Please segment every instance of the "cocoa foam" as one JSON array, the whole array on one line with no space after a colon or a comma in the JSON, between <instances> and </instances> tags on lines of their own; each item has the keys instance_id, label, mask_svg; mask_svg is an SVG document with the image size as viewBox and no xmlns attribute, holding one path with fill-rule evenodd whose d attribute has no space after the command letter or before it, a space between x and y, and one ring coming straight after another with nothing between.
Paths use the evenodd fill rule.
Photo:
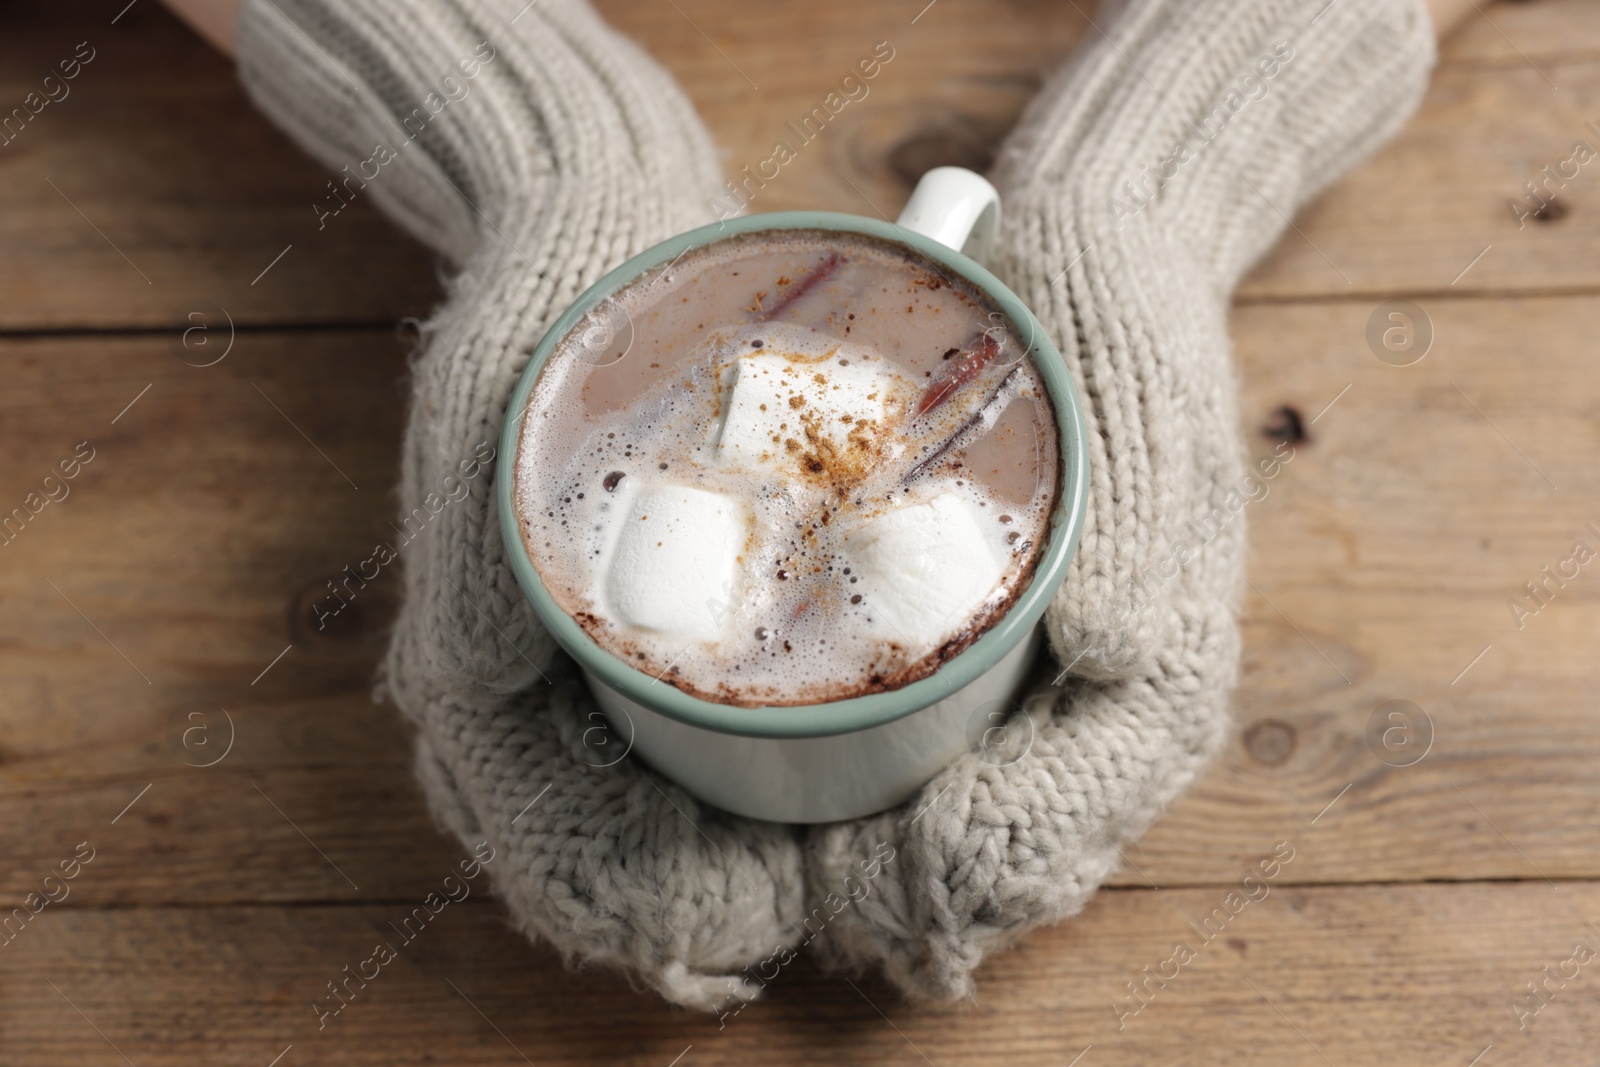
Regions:
<instances>
[{"instance_id":1,"label":"cocoa foam","mask_svg":"<svg viewBox=\"0 0 1600 1067\"><path fill-rule=\"evenodd\" d=\"M905 471L916 441L905 431L943 352L917 363L852 339L822 312L861 288L842 276L838 292L805 296L813 322L762 322L757 311L708 324L670 300L683 289L682 271L728 278L751 272L750 242L730 241L689 256L677 271L631 286L604 303L553 352L530 398L517 457L517 507L526 544L547 589L599 644L644 671L697 696L732 704L808 704L897 687L932 672L1003 613L1030 577L1055 499L1055 439L1023 441L1038 467L1032 493L1004 495L973 475L967 459L985 443L955 452L904 485L885 472ZM873 242L801 235L788 243L766 239L754 247L763 262L788 255L798 266L843 242L845 258L940 298L922 309L962 308L972 293L929 291L926 270ZM1049 420L1038 372L1021 360L1001 406L1010 422ZM591 378L620 372L630 358L657 371L634 396L594 403ZM635 331L627 357L615 364L595 357L593 324L620 321ZM968 412L955 408L917 422L946 418L949 433ZM649 313L666 303L681 322Z\"/></svg>"}]
</instances>

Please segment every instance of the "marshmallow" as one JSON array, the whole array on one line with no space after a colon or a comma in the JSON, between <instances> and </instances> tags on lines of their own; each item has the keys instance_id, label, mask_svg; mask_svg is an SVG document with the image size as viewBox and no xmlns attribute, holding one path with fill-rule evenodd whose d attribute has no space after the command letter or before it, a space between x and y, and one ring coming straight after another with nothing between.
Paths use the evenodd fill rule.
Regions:
<instances>
[{"instance_id":1,"label":"marshmallow","mask_svg":"<svg viewBox=\"0 0 1600 1067\"><path fill-rule=\"evenodd\" d=\"M727 410L717 442L720 460L736 468L771 467L793 454L784 446L787 439L806 444L805 430L808 425L842 451L851 432L859 422L879 422L885 417L885 403L896 381L877 361L859 356L806 361L789 358L777 351L741 355L733 364Z\"/></svg>"},{"instance_id":2,"label":"marshmallow","mask_svg":"<svg viewBox=\"0 0 1600 1067\"><path fill-rule=\"evenodd\" d=\"M729 496L680 485L651 485L640 488L632 496L614 546L606 577L606 591L615 620L687 642L717 640L736 606L738 559L747 539L749 522L744 506Z\"/></svg>"},{"instance_id":3,"label":"marshmallow","mask_svg":"<svg viewBox=\"0 0 1600 1067\"><path fill-rule=\"evenodd\" d=\"M977 505L956 491L946 490L922 502L901 505L866 522L847 536L846 545L872 617L886 625L885 635L898 638L914 646L936 644L949 637L996 588L1006 571L1006 560L992 536L986 533Z\"/></svg>"}]
</instances>

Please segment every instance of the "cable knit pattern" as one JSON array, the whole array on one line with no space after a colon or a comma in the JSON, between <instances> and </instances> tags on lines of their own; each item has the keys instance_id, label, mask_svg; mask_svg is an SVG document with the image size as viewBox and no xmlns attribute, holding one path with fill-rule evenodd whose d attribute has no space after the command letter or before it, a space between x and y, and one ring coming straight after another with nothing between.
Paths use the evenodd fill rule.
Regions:
<instances>
[{"instance_id":1,"label":"cable knit pattern","mask_svg":"<svg viewBox=\"0 0 1600 1067\"><path fill-rule=\"evenodd\" d=\"M569 957L623 966L677 1003L711 1009L760 992L749 965L802 942L804 919L885 841L897 849L865 898L842 910L808 946L835 967L879 966L910 996L970 996L973 971L988 950L1078 911L1130 843L1198 772L1225 736L1239 653L1235 611L1245 540L1236 502L1244 484L1226 328L1228 294L1300 206L1399 127L1417 103L1434 53L1430 28L1417 0L1135 0L1046 86L1002 151L996 171L1006 211L997 270L1051 330L1081 390L1091 431L1091 502L1080 550L1046 621L1057 663L1024 705L1013 756L969 755L947 769L902 809L844 824L799 829L745 820L704 807L633 759L601 770L582 740L596 707L525 603L503 558L489 477L459 477L478 445L493 444L515 377L546 327L582 289L629 255L700 222L721 178L709 138L672 80L578 0L494 4L487 0L248 0L240 27L240 73L257 104L337 175L360 174L360 190L452 265L448 300L424 328L403 455L401 513L434 516L403 552L405 596L381 683L418 729L417 772L437 817L462 839L488 839L503 856L490 871L519 926ZM379 144L391 150L373 178L358 167Z\"/></svg>"},{"instance_id":2,"label":"cable knit pattern","mask_svg":"<svg viewBox=\"0 0 1600 1067\"><path fill-rule=\"evenodd\" d=\"M402 553L404 599L382 678L390 697L418 725L417 770L436 815L463 839L488 840L502 856L488 870L519 924L572 958L617 964L643 976L671 1000L707 1009L753 989L728 977L793 934L804 885L795 831L710 811L632 759L603 770L581 741L595 707L534 617L504 560L488 472L463 480L459 464L495 443L509 394L532 349L557 314L606 270L668 236L707 221L705 204L722 180L709 137L680 90L663 71L580 2L544 0L527 8L478 0L249 0L238 33L241 76L258 105L340 178L383 143L395 156L359 189L454 267L447 300L424 329L403 450L400 521L443 505ZM468 80L459 61L493 53Z\"/></svg>"},{"instance_id":3,"label":"cable knit pattern","mask_svg":"<svg viewBox=\"0 0 1600 1067\"><path fill-rule=\"evenodd\" d=\"M1080 910L1129 845L1198 772L1225 737L1239 654L1235 607L1243 570L1245 481L1226 328L1227 299L1245 269L1277 239L1296 210L1403 124L1420 99L1435 52L1431 27L1419 3L1399 0L1130 0L1103 39L1073 59L1040 93L1000 152L994 176L1006 213L996 271L1036 313L1055 339L1085 400L1091 455L1090 505L1080 548L1045 621L1066 685L1041 687L1027 703L1029 750L1009 764L994 753L967 756L930 782L906 810L813 831L807 854L812 896L821 893L882 839L900 849L898 885L846 911L820 946L836 963L879 964L907 992L936 999L971 995L972 972L987 950Z\"/></svg>"}]
</instances>

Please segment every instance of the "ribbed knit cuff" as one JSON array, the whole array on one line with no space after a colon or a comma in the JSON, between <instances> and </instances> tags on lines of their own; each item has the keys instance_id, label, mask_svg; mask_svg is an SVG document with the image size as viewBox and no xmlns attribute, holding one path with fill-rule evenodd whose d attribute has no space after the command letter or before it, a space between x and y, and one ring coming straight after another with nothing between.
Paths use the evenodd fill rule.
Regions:
<instances>
[{"instance_id":1,"label":"ribbed knit cuff","mask_svg":"<svg viewBox=\"0 0 1600 1067\"><path fill-rule=\"evenodd\" d=\"M646 54L604 24L582 0L544 0L515 14L502 14L489 0L246 0L238 30L239 75L257 106L334 173L320 208L334 212L355 197L368 196L405 229L458 265L518 214L536 209L552 182L588 185L590 200L615 219L662 218L678 229L700 220L704 203L722 181L709 138L678 86Z\"/></svg>"}]
</instances>

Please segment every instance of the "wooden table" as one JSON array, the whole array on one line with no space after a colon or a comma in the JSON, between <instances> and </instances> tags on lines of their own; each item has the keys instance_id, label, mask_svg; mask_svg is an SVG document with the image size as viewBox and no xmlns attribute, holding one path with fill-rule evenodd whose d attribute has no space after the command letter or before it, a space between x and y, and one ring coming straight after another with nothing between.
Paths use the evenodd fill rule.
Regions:
<instances>
[{"instance_id":1,"label":"wooden table","mask_svg":"<svg viewBox=\"0 0 1600 1067\"><path fill-rule=\"evenodd\" d=\"M802 961L726 1028L527 945L488 898L455 905L321 1033L310 1001L446 874L459 851L435 830L409 774L409 742L394 710L368 699L396 584L377 580L326 633L309 624L322 585L384 534L394 501L409 316L423 316L440 292L430 259L360 202L319 233L312 208L326 177L248 107L227 66L149 0L8 6L0 39L0 108L12 108L83 41L94 54L70 88L0 150L0 512L63 490L0 549L0 902L18 906L67 863L70 895L21 923L0 948L0 1064L597 1063L1117 1064L1592 1064L1600 1047L1600 963L1576 958L1600 948L1599 563L1550 589L1536 614L1507 606L1583 542L1600 551L1596 450L1600 443L1600 169L1583 167L1540 218L1519 223L1506 203L1600 124L1600 10L1581 0L1494 6L1450 42L1422 112L1398 140L1314 205L1243 288L1234 313L1246 440L1263 452L1287 405L1310 435L1249 517L1252 548L1237 739L1129 856L1128 869L1079 916L985 965L977 1003L958 1008L909 1005L873 976L850 985ZM896 49L892 65L752 206L895 212L927 166L983 163L1048 68L1088 29L1081 11L1033 2L815 0L775 14L735 0L603 1L605 12L673 68L710 122L732 172L766 156L783 122L806 111L880 40ZM1295 851L1277 880L1134 1015L1115 1008L1279 841ZM1376 359L1365 335L1381 304L1402 298L1419 306L1435 337L1425 359L1404 368ZM64 460L77 477L45 482Z\"/></svg>"}]
</instances>

